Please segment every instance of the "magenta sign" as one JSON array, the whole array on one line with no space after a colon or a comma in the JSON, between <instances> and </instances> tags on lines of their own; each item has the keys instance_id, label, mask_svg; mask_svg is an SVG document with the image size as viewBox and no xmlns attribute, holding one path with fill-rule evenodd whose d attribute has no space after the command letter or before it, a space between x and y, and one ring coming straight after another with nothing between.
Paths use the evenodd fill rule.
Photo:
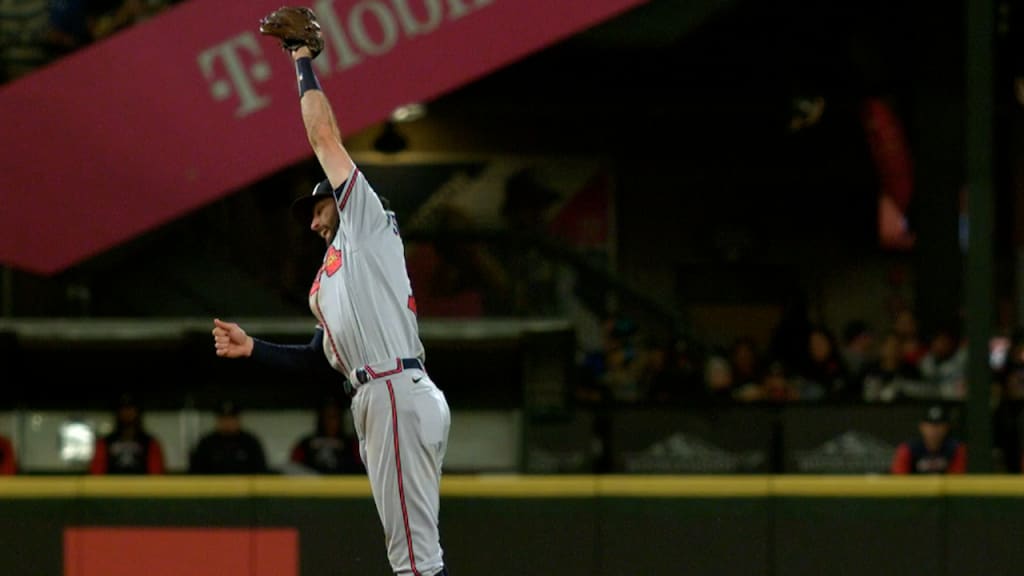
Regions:
<instances>
[{"instance_id":1,"label":"magenta sign","mask_svg":"<svg viewBox=\"0 0 1024 576\"><path fill-rule=\"evenodd\" d=\"M311 156L299 118L298 96L291 61L272 39L257 34L258 20L281 4L264 0L190 0L130 29L73 54L41 70L0 87L0 263L39 274L51 275ZM321 82L337 108L343 133L353 133L383 120L394 107L413 101L427 101L640 4L643 0L321 0L310 4L320 18L328 47L315 61Z\"/></svg>"}]
</instances>

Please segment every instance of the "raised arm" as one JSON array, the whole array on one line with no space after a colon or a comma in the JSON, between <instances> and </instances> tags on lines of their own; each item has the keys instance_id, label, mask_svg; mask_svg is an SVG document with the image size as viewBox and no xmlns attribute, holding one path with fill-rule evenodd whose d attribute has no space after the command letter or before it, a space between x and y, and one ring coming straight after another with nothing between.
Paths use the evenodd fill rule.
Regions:
<instances>
[{"instance_id":1,"label":"raised arm","mask_svg":"<svg viewBox=\"0 0 1024 576\"><path fill-rule=\"evenodd\" d=\"M354 165L342 142L341 135L331 104L320 86L312 65L312 52L308 47L304 46L290 52L295 64L300 93L301 114L308 140L332 187L337 188L350 176Z\"/></svg>"},{"instance_id":2,"label":"raised arm","mask_svg":"<svg viewBox=\"0 0 1024 576\"><path fill-rule=\"evenodd\" d=\"M294 61L298 83L302 117L309 142L333 188L338 188L349 176L355 166L342 144L340 131L330 104L322 90L311 63L324 49L324 38L316 15L309 7L293 6L283 6L260 20L260 33L277 39L282 47Z\"/></svg>"}]
</instances>

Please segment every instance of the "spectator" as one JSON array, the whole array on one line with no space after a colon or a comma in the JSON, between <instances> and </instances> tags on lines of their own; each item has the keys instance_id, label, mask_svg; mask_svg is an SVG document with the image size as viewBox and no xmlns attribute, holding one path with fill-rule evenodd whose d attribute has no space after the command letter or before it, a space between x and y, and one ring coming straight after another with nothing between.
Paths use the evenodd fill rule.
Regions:
<instances>
[{"instance_id":1,"label":"spectator","mask_svg":"<svg viewBox=\"0 0 1024 576\"><path fill-rule=\"evenodd\" d=\"M735 387L732 366L725 352L719 351L711 351L704 363L704 382L707 399L709 403L716 404L731 402L735 399L742 401L753 401L759 393L759 384L748 384L743 387Z\"/></svg>"},{"instance_id":2,"label":"spectator","mask_svg":"<svg viewBox=\"0 0 1024 576\"><path fill-rule=\"evenodd\" d=\"M821 325L813 325L808 335L804 359L797 371L795 380L800 393L800 399L804 401L820 400L826 397L833 398L846 398L845 386L846 382L846 373L836 339L831 331Z\"/></svg>"},{"instance_id":3,"label":"spectator","mask_svg":"<svg viewBox=\"0 0 1024 576\"><path fill-rule=\"evenodd\" d=\"M919 332L917 318L911 309L903 308L898 311L893 319L892 331L900 338L901 352L904 362L918 366L922 358L927 351L927 347L922 340Z\"/></svg>"},{"instance_id":4,"label":"spectator","mask_svg":"<svg viewBox=\"0 0 1024 576\"><path fill-rule=\"evenodd\" d=\"M954 324L948 324L938 328L929 341L929 348L920 361L919 366L923 379L933 397L945 400L955 400L964 398L966 393L966 347L961 338L959 327Z\"/></svg>"},{"instance_id":5,"label":"spectator","mask_svg":"<svg viewBox=\"0 0 1024 576\"><path fill-rule=\"evenodd\" d=\"M763 378L760 352L753 337L745 335L737 338L730 347L729 356L734 387L741 388L753 384L758 384Z\"/></svg>"},{"instance_id":6,"label":"spectator","mask_svg":"<svg viewBox=\"0 0 1024 576\"><path fill-rule=\"evenodd\" d=\"M326 475L366 473L359 453L359 445L355 435L345 429L343 415L343 405L335 398L331 397L325 400L319 408L314 431L298 440L291 451L290 463L303 471Z\"/></svg>"},{"instance_id":7,"label":"spectator","mask_svg":"<svg viewBox=\"0 0 1024 576\"><path fill-rule=\"evenodd\" d=\"M17 463L16 454L12 442L4 436L0 435L0 476L5 475L13 475L17 473Z\"/></svg>"},{"instance_id":8,"label":"spectator","mask_svg":"<svg viewBox=\"0 0 1024 576\"><path fill-rule=\"evenodd\" d=\"M800 383L789 377L784 364L776 359L768 364L763 374L760 382L749 383L736 390L734 397L741 402L782 404L802 400L801 395Z\"/></svg>"},{"instance_id":9,"label":"spectator","mask_svg":"<svg viewBox=\"0 0 1024 576\"><path fill-rule=\"evenodd\" d=\"M88 473L95 475L156 475L165 473L165 465L163 449L161 443L145 429L142 419L142 407L131 394L122 394L118 399L114 412L115 423L113 431L107 435L97 439Z\"/></svg>"},{"instance_id":10,"label":"spectator","mask_svg":"<svg viewBox=\"0 0 1024 576\"><path fill-rule=\"evenodd\" d=\"M844 326L841 356L846 372L846 383L839 395L839 399L849 401L859 401L863 399L863 390L865 377L877 358L875 335L866 322L862 320L852 320Z\"/></svg>"},{"instance_id":11,"label":"spectator","mask_svg":"<svg viewBox=\"0 0 1024 576\"><path fill-rule=\"evenodd\" d=\"M666 345L651 348L646 355L644 378L650 401L657 405L676 405L691 404L707 400L702 373L698 367L699 363L698 353L694 349L694 345L684 337L670 338Z\"/></svg>"},{"instance_id":12,"label":"spectator","mask_svg":"<svg viewBox=\"0 0 1024 576\"><path fill-rule=\"evenodd\" d=\"M783 403L818 399L821 395L820 390L814 387L813 383L806 383L798 379L794 379L789 376L784 364L778 360L769 364L763 376L761 384L762 395L760 399L762 402L777 403ZM802 389L806 386L810 387L806 390Z\"/></svg>"},{"instance_id":13,"label":"spectator","mask_svg":"<svg viewBox=\"0 0 1024 576\"><path fill-rule=\"evenodd\" d=\"M967 456L966 444L952 434L950 415L947 407L940 404L928 406L918 425L918 435L898 445L893 458L890 470L892 474L962 474L966 472Z\"/></svg>"},{"instance_id":14,"label":"spectator","mask_svg":"<svg viewBox=\"0 0 1024 576\"><path fill-rule=\"evenodd\" d=\"M210 475L219 474L260 474L269 472L266 461L263 444L260 439L242 426L239 406L234 402L226 399L217 406L215 428L200 439L190 457L189 473Z\"/></svg>"},{"instance_id":15,"label":"spectator","mask_svg":"<svg viewBox=\"0 0 1024 576\"><path fill-rule=\"evenodd\" d=\"M904 390L920 387L921 374L917 366L906 361L903 354L902 341L899 335L891 331L882 338L879 346L878 357L867 370L864 378L862 394L864 402L894 402L905 396Z\"/></svg>"}]
</instances>

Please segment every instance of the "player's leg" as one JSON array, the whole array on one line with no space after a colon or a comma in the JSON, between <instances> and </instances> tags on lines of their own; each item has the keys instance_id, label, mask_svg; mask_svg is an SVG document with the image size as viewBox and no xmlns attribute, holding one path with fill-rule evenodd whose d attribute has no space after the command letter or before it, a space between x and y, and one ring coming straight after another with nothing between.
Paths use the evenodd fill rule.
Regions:
<instances>
[{"instance_id":1,"label":"player's leg","mask_svg":"<svg viewBox=\"0 0 1024 576\"><path fill-rule=\"evenodd\" d=\"M438 530L439 488L442 465L447 445L450 416L443 394L420 371L407 371L385 380L374 382L362 387L354 402L365 406L365 417L362 423L365 461L379 515L384 529L389 560L395 573L422 576L433 576L443 568L443 557Z\"/></svg>"}]
</instances>

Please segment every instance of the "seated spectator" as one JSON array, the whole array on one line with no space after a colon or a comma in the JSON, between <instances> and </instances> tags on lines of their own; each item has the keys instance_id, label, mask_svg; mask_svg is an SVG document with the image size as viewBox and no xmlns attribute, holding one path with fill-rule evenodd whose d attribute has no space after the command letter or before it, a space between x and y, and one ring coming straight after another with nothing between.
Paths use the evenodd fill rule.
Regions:
<instances>
[{"instance_id":1,"label":"seated spectator","mask_svg":"<svg viewBox=\"0 0 1024 576\"><path fill-rule=\"evenodd\" d=\"M0 435L0 475L13 475L17 473L17 463L16 454L12 442L4 436Z\"/></svg>"},{"instance_id":2,"label":"seated spectator","mask_svg":"<svg viewBox=\"0 0 1024 576\"><path fill-rule=\"evenodd\" d=\"M902 308L895 313L892 324L891 329L899 339L902 358L904 363L915 366L919 365L922 358L928 352L928 347L919 331L917 317L911 308Z\"/></svg>"},{"instance_id":3,"label":"seated spectator","mask_svg":"<svg viewBox=\"0 0 1024 576\"><path fill-rule=\"evenodd\" d=\"M838 399L849 398L845 387L847 383L847 374L836 339L830 330L821 325L814 325L807 336L807 346L803 361L797 368L794 380L801 392L800 399L804 401L810 401L828 398Z\"/></svg>"},{"instance_id":4,"label":"seated spectator","mask_svg":"<svg viewBox=\"0 0 1024 576\"><path fill-rule=\"evenodd\" d=\"M201 438L190 456L189 473L209 475L224 474L260 474L268 472L263 444L261 440L242 426L239 406L234 402L226 399L217 406L215 428Z\"/></svg>"},{"instance_id":5,"label":"seated spectator","mask_svg":"<svg viewBox=\"0 0 1024 576\"><path fill-rule=\"evenodd\" d=\"M735 399L741 401L753 401L759 390L759 384L748 384L741 388L735 386L733 376L732 365L724 352L718 351L711 351L704 363L704 376L705 396L708 402L714 404L731 402Z\"/></svg>"},{"instance_id":6,"label":"seated spectator","mask_svg":"<svg viewBox=\"0 0 1024 576\"><path fill-rule=\"evenodd\" d=\"M729 351L729 357L734 387L739 389L751 384L756 384L760 382L763 376L761 355L754 338L749 336L740 336L733 341Z\"/></svg>"},{"instance_id":7,"label":"seated spectator","mask_svg":"<svg viewBox=\"0 0 1024 576\"><path fill-rule=\"evenodd\" d=\"M165 473L164 455L161 443L145 429L142 419L142 410L140 404L129 394L122 394L119 398L114 410L115 424L112 432L96 440L93 456L89 468L89 473L95 475L145 475Z\"/></svg>"},{"instance_id":8,"label":"seated spectator","mask_svg":"<svg viewBox=\"0 0 1024 576\"><path fill-rule=\"evenodd\" d=\"M928 386L931 397L947 400L956 400L964 398L966 394L966 347L962 340L959 327L953 324L948 324L937 329L930 339L928 350L918 363L924 381Z\"/></svg>"},{"instance_id":9,"label":"seated spectator","mask_svg":"<svg viewBox=\"0 0 1024 576\"><path fill-rule=\"evenodd\" d=\"M842 391L837 395L838 399L845 401L861 401L863 397L863 388L865 377L877 358L875 335L867 323L861 320L852 320L845 325L843 332L843 338L841 356L846 372L846 383Z\"/></svg>"},{"instance_id":10,"label":"seated spectator","mask_svg":"<svg viewBox=\"0 0 1024 576\"><path fill-rule=\"evenodd\" d=\"M693 343L682 337L670 338L665 346L651 348L646 355L644 382L644 386L648 391L650 402L657 405L690 405L708 400L704 385L703 375L699 367L700 363L699 354Z\"/></svg>"},{"instance_id":11,"label":"seated spectator","mask_svg":"<svg viewBox=\"0 0 1024 576\"><path fill-rule=\"evenodd\" d=\"M823 394L814 382L791 377L783 363L776 361L769 364L763 376L761 385L763 393L762 401L773 403L783 403L819 399Z\"/></svg>"},{"instance_id":12,"label":"seated spectator","mask_svg":"<svg viewBox=\"0 0 1024 576\"><path fill-rule=\"evenodd\" d=\"M894 402L906 396L905 390L912 390L921 386L921 375L917 366L906 361L902 347L902 339L894 332L889 332L882 339L879 346L878 357L867 369L864 377L862 394L864 402Z\"/></svg>"},{"instance_id":13,"label":"seated spectator","mask_svg":"<svg viewBox=\"0 0 1024 576\"><path fill-rule=\"evenodd\" d=\"M962 474L966 472L967 464L967 449L965 444L951 433L951 422L948 408L939 403L928 407L918 425L918 433L912 438L900 444L894 454L890 470L892 474Z\"/></svg>"},{"instance_id":14,"label":"seated spectator","mask_svg":"<svg viewBox=\"0 0 1024 576\"><path fill-rule=\"evenodd\" d=\"M343 417L344 413L342 404L335 398L327 398L318 410L314 431L298 440L291 451L290 462L304 471L325 475L366 473L359 452L359 444L355 434L345 430Z\"/></svg>"},{"instance_id":15,"label":"seated spectator","mask_svg":"<svg viewBox=\"0 0 1024 576\"><path fill-rule=\"evenodd\" d=\"M760 382L748 384L736 390L735 398L742 402L779 404L799 401L805 399L814 399L821 394L813 390L808 390L806 398L802 398L801 381L791 378L787 372L783 363L777 360L769 363Z\"/></svg>"}]
</instances>

